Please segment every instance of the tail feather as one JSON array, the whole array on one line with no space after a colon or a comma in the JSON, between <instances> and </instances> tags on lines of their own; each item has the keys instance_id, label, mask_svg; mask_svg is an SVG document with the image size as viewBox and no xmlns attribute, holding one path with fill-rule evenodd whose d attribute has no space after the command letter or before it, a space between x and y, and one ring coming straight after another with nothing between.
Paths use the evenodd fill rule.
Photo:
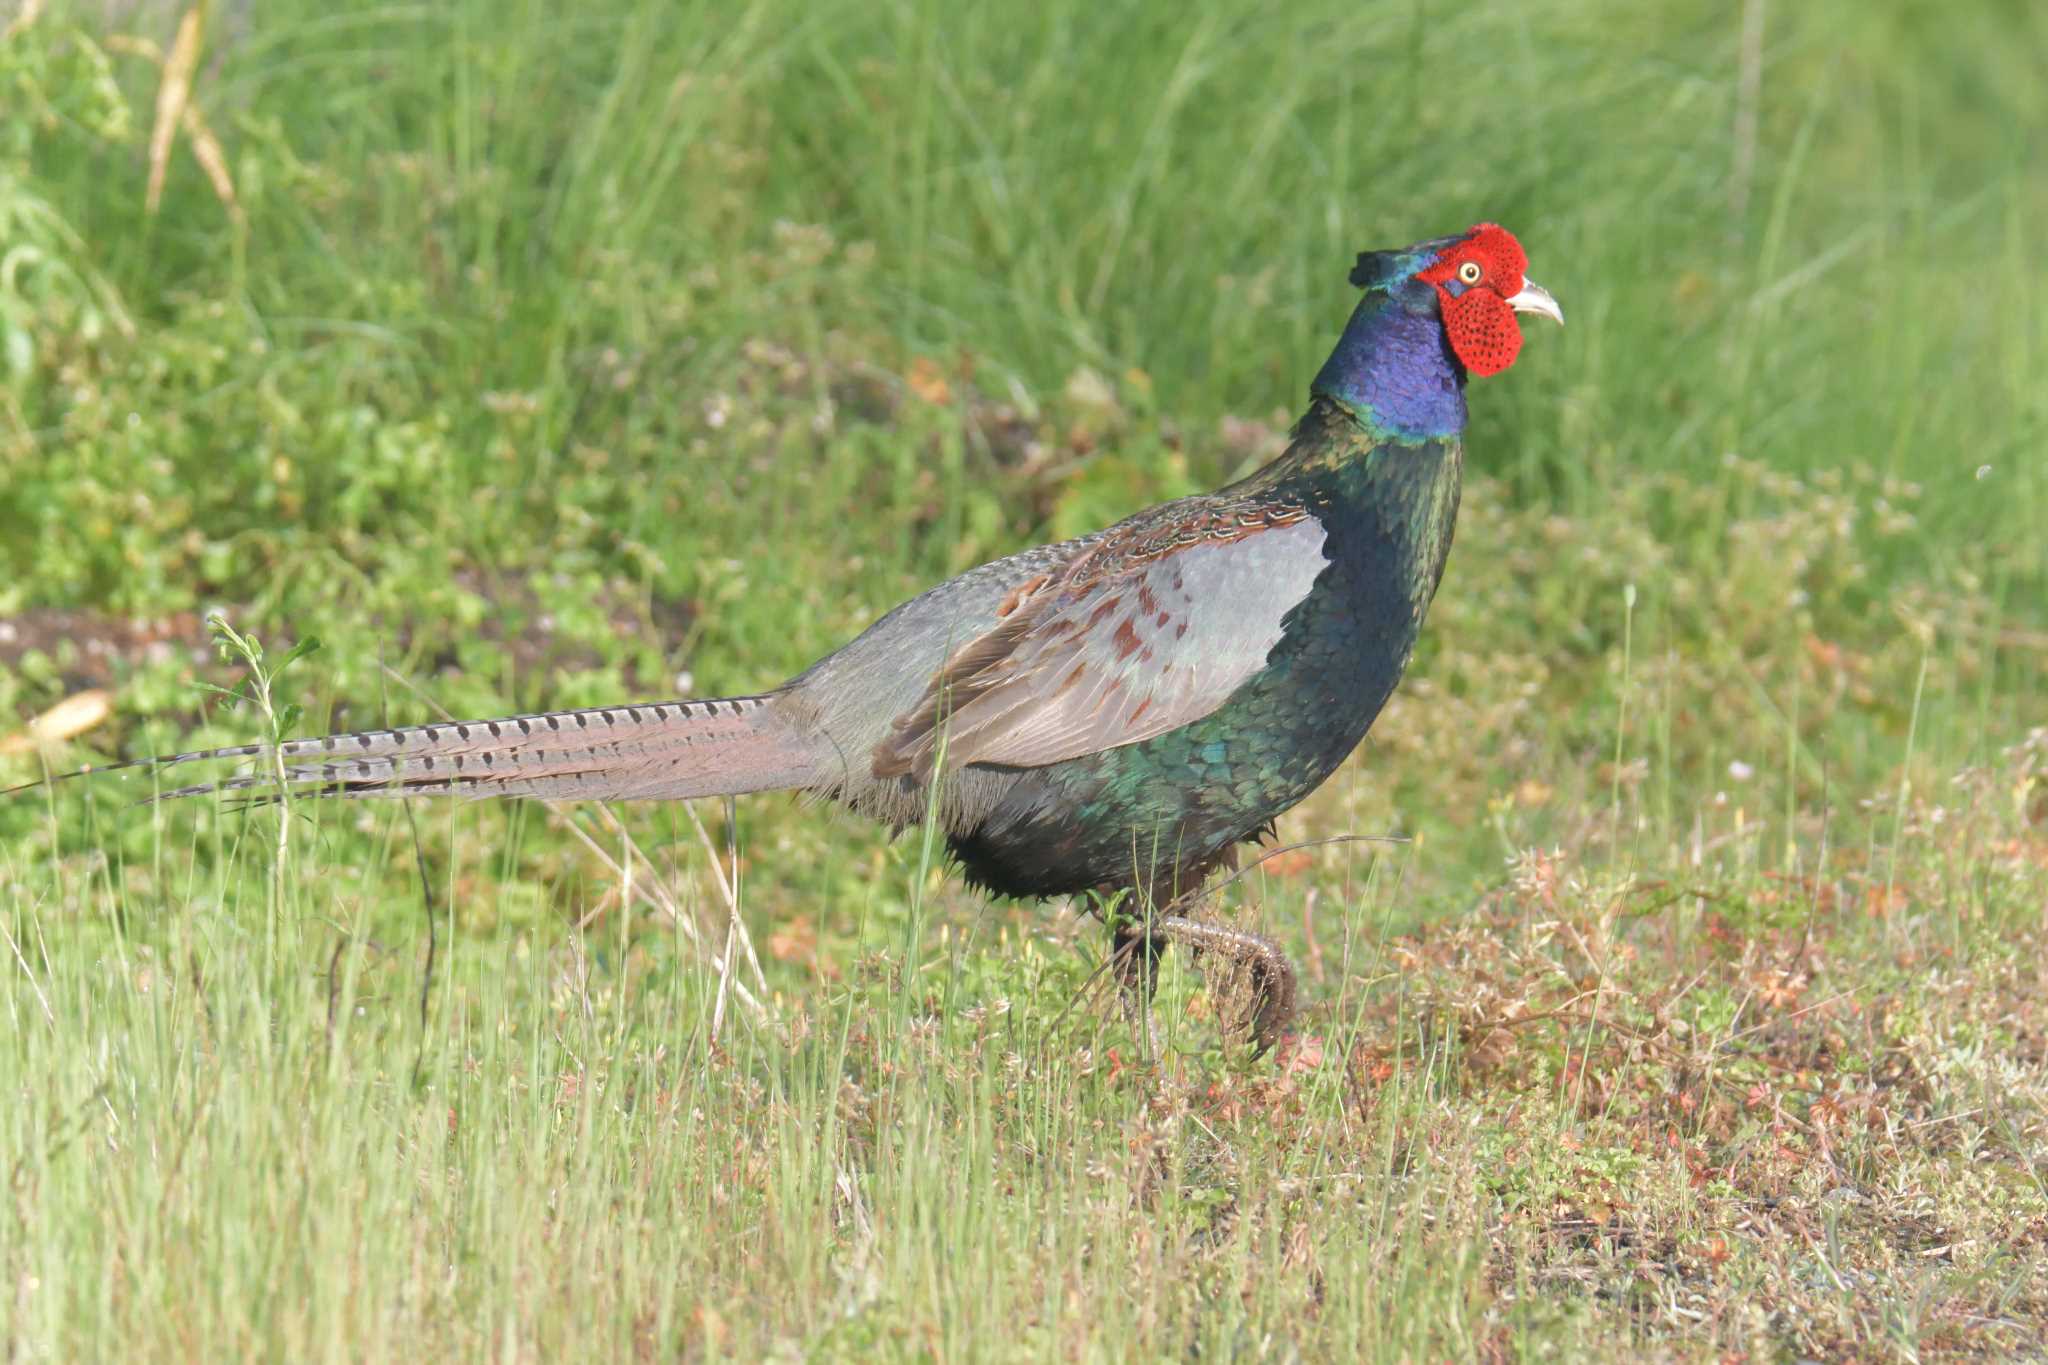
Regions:
<instances>
[{"instance_id":1,"label":"tail feather","mask_svg":"<svg viewBox=\"0 0 2048 1365\"><path fill-rule=\"evenodd\" d=\"M773 695L637 704L339 734L278 744L274 756L285 765L282 786L275 771L257 771L216 782L191 784L159 792L154 799L171 799L224 791L249 792L260 799L290 792L317 796L368 797L455 793L478 797L512 795L587 799L688 798L808 786L816 777L815 746L786 723ZM272 760L272 746L256 744L130 761L84 772L134 768L160 769L194 762L243 758Z\"/></svg>"}]
</instances>

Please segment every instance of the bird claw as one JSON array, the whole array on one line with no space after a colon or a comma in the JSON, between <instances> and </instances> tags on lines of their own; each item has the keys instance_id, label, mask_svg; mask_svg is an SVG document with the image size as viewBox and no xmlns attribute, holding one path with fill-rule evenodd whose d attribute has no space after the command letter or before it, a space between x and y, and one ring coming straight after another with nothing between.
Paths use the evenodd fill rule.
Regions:
<instances>
[{"instance_id":1,"label":"bird claw","mask_svg":"<svg viewBox=\"0 0 2048 1365\"><path fill-rule=\"evenodd\" d=\"M1143 926L1120 924L1115 927L1114 959L1128 1019L1141 1012L1145 1018L1144 1037L1155 1053L1157 1040L1149 1006L1156 979L1156 957L1167 941L1179 942L1193 951L1217 953L1245 973L1251 1001L1235 1024L1248 1032L1254 1060L1267 1054L1280 1040L1297 1007L1297 980L1294 968L1277 943L1261 935L1194 920L1182 915L1164 913Z\"/></svg>"},{"instance_id":2,"label":"bird claw","mask_svg":"<svg viewBox=\"0 0 2048 1365\"><path fill-rule=\"evenodd\" d=\"M1240 960L1248 975L1252 1002L1244 1021L1252 1046L1251 1056L1256 1061L1289 1036L1284 1029L1296 1013L1296 976L1292 965L1278 946L1266 941L1264 950Z\"/></svg>"}]
</instances>

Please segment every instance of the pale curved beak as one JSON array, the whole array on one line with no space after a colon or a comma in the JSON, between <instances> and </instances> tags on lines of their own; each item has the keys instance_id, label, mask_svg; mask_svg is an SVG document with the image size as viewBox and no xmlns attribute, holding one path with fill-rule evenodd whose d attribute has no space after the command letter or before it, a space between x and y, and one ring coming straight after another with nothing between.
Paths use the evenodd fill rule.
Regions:
<instances>
[{"instance_id":1,"label":"pale curved beak","mask_svg":"<svg viewBox=\"0 0 2048 1365\"><path fill-rule=\"evenodd\" d=\"M1560 305L1548 291L1525 278L1522 290L1506 300L1514 311L1520 313L1535 313L1548 317L1562 326L1564 321Z\"/></svg>"}]
</instances>

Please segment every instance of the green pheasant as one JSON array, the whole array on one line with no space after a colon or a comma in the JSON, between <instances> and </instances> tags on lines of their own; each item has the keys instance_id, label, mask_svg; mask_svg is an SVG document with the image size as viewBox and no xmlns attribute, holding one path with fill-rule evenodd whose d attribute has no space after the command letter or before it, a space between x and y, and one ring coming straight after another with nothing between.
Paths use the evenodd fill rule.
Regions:
<instances>
[{"instance_id":1,"label":"green pheasant","mask_svg":"<svg viewBox=\"0 0 2048 1365\"><path fill-rule=\"evenodd\" d=\"M1158 947L1176 939L1242 961L1256 985L1253 1036L1268 1043L1293 1010L1293 971L1270 940L1192 919L1180 907L1211 871L1325 781L1362 738L1404 671L1447 559L1460 493L1466 378L1505 370L1522 344L1515 313L1563 317L1551 295L1525 279L1525 252L1506 229L1485 223L1459 235L1360 256L1350 280L1363 291L1283 455L1237 484L1146 510L1103 531L988 562L914 598L793 679L758 696L638 704L334 735L282 744L287 782L309 794L356 797L440 794L682 799L786 789L813 793L900 828L932 812L971 881L1012 897L1121 892L1136 912L1116 916L1125 980L1145 991ZM173 790L168 796L274 787L261 773ZM160 765L270 754L252 745L144 761Z\"/></svg>"}]
</instances>

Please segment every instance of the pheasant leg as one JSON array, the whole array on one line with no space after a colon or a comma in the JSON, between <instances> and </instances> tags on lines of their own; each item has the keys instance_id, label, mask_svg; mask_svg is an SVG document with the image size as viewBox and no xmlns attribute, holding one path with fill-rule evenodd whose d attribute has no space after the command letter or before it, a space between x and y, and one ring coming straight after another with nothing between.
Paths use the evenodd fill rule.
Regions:
<instances>
[{"instance_id":1,"label":"pheasant leg","mask_svg":"<svg viewBox=\"0 0 2048 1365\"><path fill-rule=\"evenodd\" d=\"M1158 957L1166 945L1163 939L1147 931L1145 926L1120 917L1114 924L1112 932L1112 961L1126 1022L1143 1039L1146 1057L1157 1057L1159 1050L1159 1040L1150 1004L1156 987Z\"/></svg>"},{"instance_id":2,"label":"pheasant leg","mask_svg":"<svg viewBox=\"0 0 2048 1365\"><path fill-rule=\"evenodd\" d=\"M1297 989L1296 973L1285 953L1276 942L1266 936L1168 913L1157 918L1150 927L1154 935L1224 957L1244 972L1252 995L1252 1006L1246 1021L1256 1056L1273 1046L1296 1011Z\"/></svg>"},{"instance_id":3,"label":"pheasant leg","mask_svg":"<svg viewBox=\"0 0 2048 1365\"><path fill-rule=\"evenodd\" d=\"M1114 929L1114 958L1127 1017L1145 1019L1147 1038L1151 1038L1149 1005L1156 982L1158 955L1167 942L1178 942L1196 950L1218 954L1243 971L1252 993L1252 1006L1246 1021L1256 1056L1273 1046L1296 1011L1297 987L1295 969L1278 944L1268 937L1166 912L1143 923L1121 922Z\"/></svg>"}]
</instances>

